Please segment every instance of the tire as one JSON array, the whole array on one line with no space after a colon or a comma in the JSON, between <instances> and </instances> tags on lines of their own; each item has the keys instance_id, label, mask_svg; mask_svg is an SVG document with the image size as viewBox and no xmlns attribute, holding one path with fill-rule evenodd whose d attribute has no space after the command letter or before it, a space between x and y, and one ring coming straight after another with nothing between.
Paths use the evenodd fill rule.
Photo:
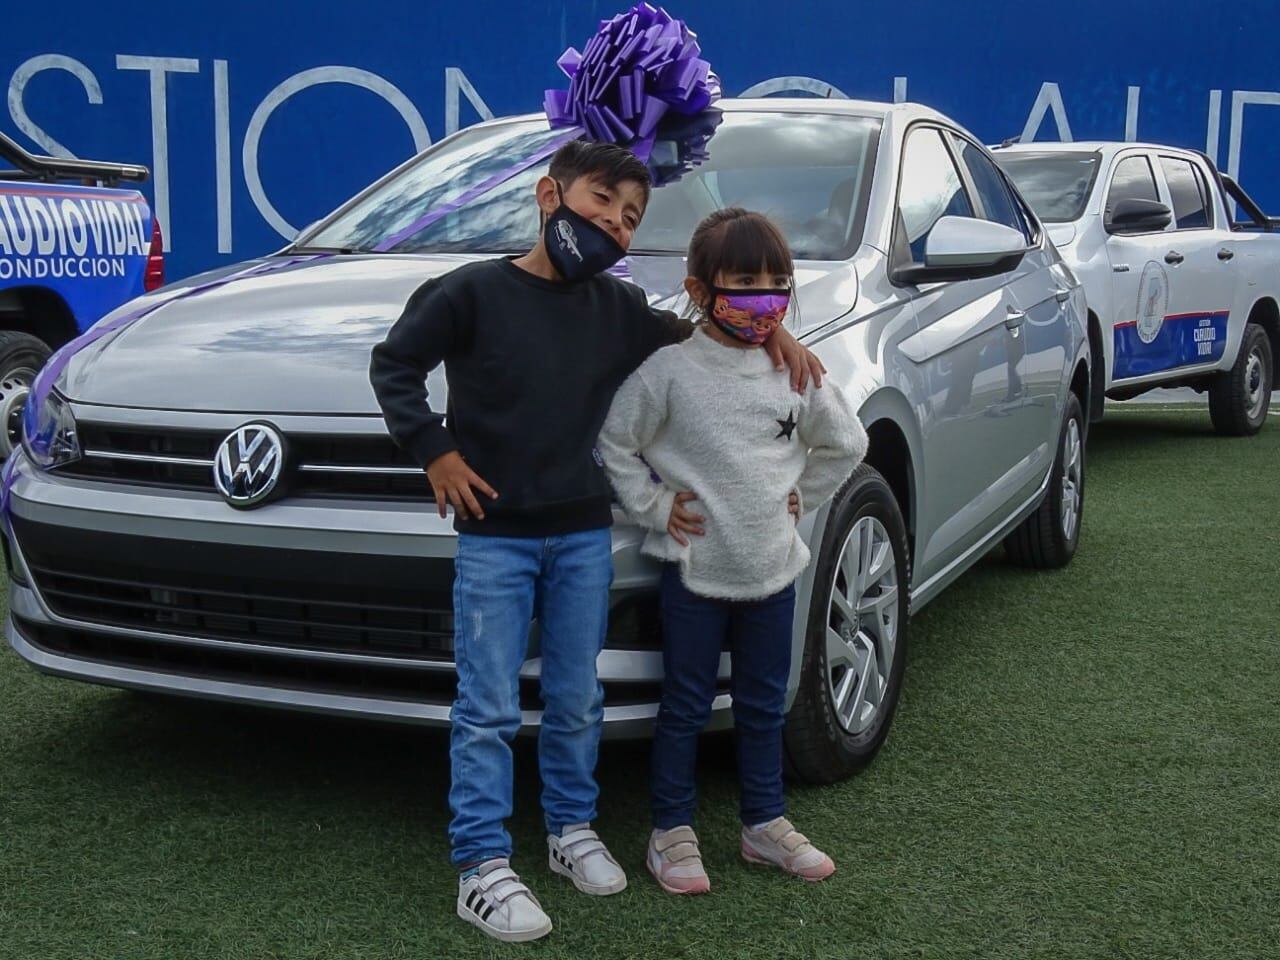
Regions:
<instances>
[{"instance_id":1,"label":"tire","mask_svg":"<svg viewBox=\"0 0 1280 960\"><path fill-rule=\"evenodd\" d=\"M1085 449L1086 427L1081 406L1075 394L1071 393L1068 397L1057 453L1046 494L1035 511L1006 537L1004 543L1009 558L1018 565L1036 569L1051 569L1065 566L1073 557L1079 541L1085 492Z\"/></svg>"},{"instance_id":2,"label":"tire","mask_svg":"<svg viewBox=\"0 0 1280 960\"><path fill-rule=\"evenodd\" d=\"M1274 360L1266 331L1259 325L1251 323L1246 326L1238 354L1232 368L1215 376L1209 390L1210 415L1215 429L1220 434L1231 436L1248 436L1258 433L1266 419L1271 392L1274 386Z\"/></svg>"},{"instance_id":3,"label":"tire","mask_svg":"<svg viewBox=\"0 0 1280 960\"><path fill-rule=\"evenodd\" d=\"M50 356L50 349L44 342L33 336L15 331L0 331L0 461L4 461L21 440L22 411L35 376Z\"/></svg>"},{"instance_id":4,"label":"tire","mask_svg":"<svg viewBox=\"0 0 1280 960\"><path fill-rule=\"evenodd\" d=\"M813 783L830 783L845 779L868 765L885 742L900 695L908 636L909 548L902 513L890 487L878 472L864 464L858 468L831 510L818 558L797 692L784 728L784 757L789 775ZM840 610L845 594L854 594L872 609L862 609L856 633ZM870 533L870 565L859 547ZM870 568L871 582L859 588L857 582Z\"/></svg>"}]
</instances>

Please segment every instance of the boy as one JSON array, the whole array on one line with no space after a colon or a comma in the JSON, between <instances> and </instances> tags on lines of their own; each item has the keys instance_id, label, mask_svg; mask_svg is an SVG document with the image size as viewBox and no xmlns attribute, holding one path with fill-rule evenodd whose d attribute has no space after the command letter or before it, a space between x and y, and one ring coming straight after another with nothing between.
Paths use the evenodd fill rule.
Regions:
<instances>
[{"instance_id":1,"label":"boy","mask_svg":"<svg viewBox=\"0 0 1280 960\"><path fill-rule=\"evenodd\" d=\"M618 385L655 350L689 336L690 323L650 309L642 291L603 272L624 256L649 200L649 171L630 151L615 145L572 141L557 151L535 192L543 227L537 244L524 256L471 263L419 287L385 340L373 349L370 377L391 436L424 466L442 517L452 504L458 534L454 605L458 694L451 713L451 859L460 871L457 914L500 941L526 941L549 933L553 924L510 866L511 840L502 823L512 810L513 773L510 744L520 725L519 672L526 655L529 623L536 617L540 625L542 717L538 744L550 867L590 895L612 895L627 886L624 872L591 828L598 791L594 776L604 701L594 666L606 634L611 575L611 493L593 447ZM790 365L797 390L822 366L783 331L769 344L775 363ZM448 425L427 405L425 375L443 361L449 385Z\"/></svg>"}]
</instances>

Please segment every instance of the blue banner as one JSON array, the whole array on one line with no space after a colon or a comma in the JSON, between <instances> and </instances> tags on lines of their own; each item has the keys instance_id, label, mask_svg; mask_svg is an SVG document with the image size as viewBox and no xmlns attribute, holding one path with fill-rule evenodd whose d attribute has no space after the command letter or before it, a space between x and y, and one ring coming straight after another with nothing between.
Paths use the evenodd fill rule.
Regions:
<instances>
[{"instance_id":1,"label":"blue banner","mask_svg":"<svg viewBox=\"0 0 1280 960\"><path fill-rule=\"evenodd\" d=\"M578 46L625 3L371 1L360 5L309 2L110 5L69 0L57 6L11 4L0 39L0 77L7 85L7 112L0 114L0 127L39 153L148 164L154 177L144 190L166 234L169 278L271 251L408 155L481 118L540 110L545 89L566 85L554 62L568 45ZM1207 150L1270 210L1280 209L1280 183L1273 171L1280 135L1280 78L1267 51L1280 23L1280 7L1259 1L1222 5L1176 0L1156 6L1084 0L1068 5L995 2L959 6L946 0L872 4L821 0L786 6L749 0L687 0L667 9L690 23L729 95L805 94L923 102L944 111L986 140L1144 139Z\"/></svg>"},{"instance_id":2,"label":"blue banner","mask_svg":"<svg viewBox=\"0 0 1280 960\"><path fill-rule=\"evenodd\" d=\"M1228 311L1221 312L1166 315L1156 331L1141 330L1137 321L1117 324L1115 328L1114 380L1155 373L1181 366L1220 361L1224 351L1227 333Z\"/></svg>"},{"instance_id":3,"label":"blue banner","mask_svg":"<svg viewBox=\"0 0 1280 960\"><path fill-rule=\"evenodd\" d=\"M85 189L57 184L14 184L0 181L0 290L29 284L51 289L62 297L81 326L97 320L107 311L143 292L143 280L152 237L152 215L145 201L132 191Z\"/></svg>"}]
</instances>

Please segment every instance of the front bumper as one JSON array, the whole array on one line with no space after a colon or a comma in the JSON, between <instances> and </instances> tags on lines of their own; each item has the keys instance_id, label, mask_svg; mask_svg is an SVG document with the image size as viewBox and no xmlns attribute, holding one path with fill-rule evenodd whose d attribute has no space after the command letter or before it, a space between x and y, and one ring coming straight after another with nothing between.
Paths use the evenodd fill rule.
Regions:
<instances>
[{"instance_id":1,"label":"front bumper","mask_svg":"<svg viewBox=\"0 0 1280 960\"><path fill-rule=\"evenodd\" d=\"M446 726L455 688L450 605L454 532L429 504L333 500L281 501L250 511L236 511L212 494L68 478L35 470L20 450L10 494L10 611L5 636L19 656L46 674L115 686L297 710ZM662 671L654 613L656 567L639 555L640 531L619 524L612 543L615 573L610 638L596 665L605 696L605 736L644 736L656 715ZM522 731L531 732L540 725L538 636L535 625L521 679ZM724 654L712 725L729 725L728 658Z\"/></svg>"}]
</instances>

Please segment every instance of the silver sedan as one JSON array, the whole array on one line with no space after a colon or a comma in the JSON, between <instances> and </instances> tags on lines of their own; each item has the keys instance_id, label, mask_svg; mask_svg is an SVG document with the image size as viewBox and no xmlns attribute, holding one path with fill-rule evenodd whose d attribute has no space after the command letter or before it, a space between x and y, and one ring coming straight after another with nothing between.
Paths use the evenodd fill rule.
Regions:
<instances>
[{"instance_id":1,"label":"silver sedan","mask_svg":"<svg viewBox=\"0 0 1280 960\"><path fill-rule=\"evenodd\" d=\"M368 357L417 285L470 259L527 250L537 229L529 195L546 162L528 162L561 134L537 116L478 124L425 151L379 181L274 256L179 282L122 308L109 332L74 355L29 420L43 426L7 464L8 642L38 670L78 680L236 702L444 725L454 693L450 599L454 532L436 513L424 476L388 439L366 376ZM722 112L656 143L651 164L659 183L624 270L659 304L681 309L682 255L694 225L712 209L733 205L765 211L783 227L797 257L798 307L791 326L860 405L871 440L869 456L832 504L802 521L815 559L799 582L786 745L790 767L811 780L839 779L869 762L885 740L901 688L909 616L1002 540L1014 561L1037 568L1067 564L1080 536L1090 360L1082 292L1032 212L976 139L946 117L916 105L814 100L722 101ZM643 735L657 710L661 665L653 564L639 555L640 532L617 517L613 548L616 575L608 643L599 660L607 735ZM521 685L526 730L540 723L537 623ZM714 724L730 721L726 652ZM434 398L447 392L440 372L428 383Z\"/></svg>"}]
</instances>

